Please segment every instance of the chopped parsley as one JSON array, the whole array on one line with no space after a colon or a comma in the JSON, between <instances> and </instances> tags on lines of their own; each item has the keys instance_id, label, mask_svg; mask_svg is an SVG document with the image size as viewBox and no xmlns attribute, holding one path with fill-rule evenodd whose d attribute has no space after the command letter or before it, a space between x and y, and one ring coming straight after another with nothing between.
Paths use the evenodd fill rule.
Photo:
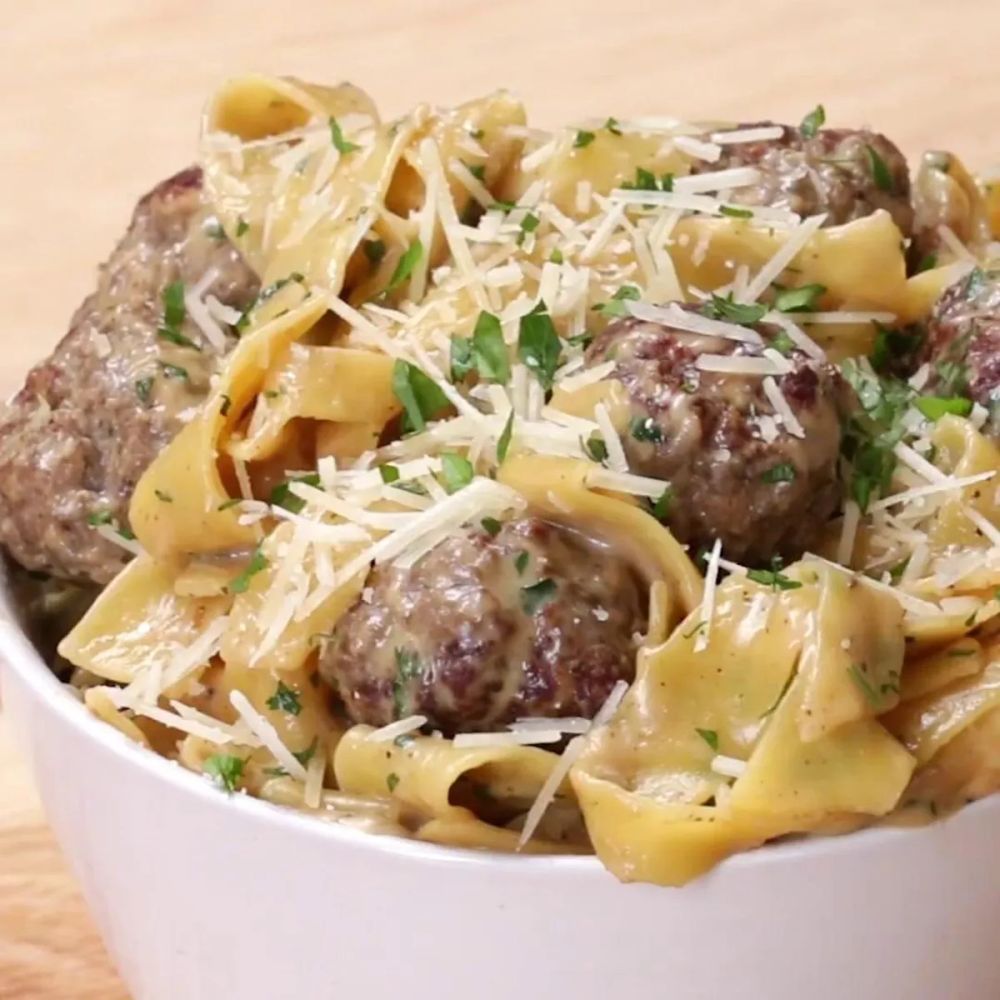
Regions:
<instances>
[{"instance_id":1,"label":"chopped parsley","mask_svg":"<svg viewBox=\"0 0 1000 1000\"><path fill-rule=\"evenodd\" d=\"M176 345L200 350L200 346L182 333L181 329L186 317L186 308L184 298L184 284L180 281L174 281L165 286L161 294L161 299L163 306L163 316L157 331L159 337Z\"/></svg>"},{"instance_id":2,"label":"chopped parsley","mask_svg":"<svg viewBox=\"0 0 1000 1000\"><path fill-rule=\"evenodd\" d=\"M481 183L485 181L485 175L486 169L485 164L472 164L463 162L463 164L471 175Z\"/></svg>"},{"instance_id":3,"label":"chopped parsley","mask_svg":"<svg viewBox=\"0 0 1000 1000\"><path fill-rule=\"evenodd\" d=\"M609 318L618 318L625 317L628 312L625 302L640 300L641 293L638 287L628 284L620 287L608 301L595 305L594 309L602 315Z\"/></svg>"},{"instance_id":4,"label":"chopped parsley","mask_svg":"<svg viewBox=\"0 0 1000 1000\"><path fill-rule=\"evenodd\" d=\"M392 772L387 775L386 781L387 787L390 794L394 792L399 783L400 780L398 775Z\"/></svg>"},{"instance_id":5,"label":"chopped parsley","mask_svg":"<svg viewBox=\"0 0 1000 1000\"><path fill-rule=\"evenodd\" d=\"M606 443L602 435L598 432L592 432L590 436L586 440L581 442L584 451L594 462L603 463L608 457L608 451Z\"/></svg>"},{"instance_id":6,"label":"chopped parsley","mask_svg":"<svg viewBox=\"0 0 1000 1000\"><path fill-rule=\"evenodd\" d=\"M970 399L959 396L950 397L932 396L925 396L914 399L914 406L927 418L933 422L948 414L953 414L959 416L967 416L974 406Z\"/></svg>"},{"instance_id":7,"label":"chopped parsley","mask_svg":"<svg viewBox=\"0 0 1000 1000\"><path fill-rule=\"evenodd\" d=\"M793 669L789 674L777 696L769 708L759 718L763 719L771 715L781 703L791 686L796 676Z\"/></svg>"},{"instance_id":8,"label":"chopped parsley","mask_svg":"<svg viewBox=\"0 0 1000 1000\"><path fill-rule=\"evenodd\" d=\"M404 408L404 432L423 431L428 421L433 420L440 416L449 408L450 404L440 387L424 372L412 364L399 358L394 363L392 383L394 395Z\"/></svg>"},{"instance_id":9,"label":"chopped parsley","mask_svg":"<svg viewBox=\"0 0 1000 1000\"><path fill-rule=\"evenodd\" d=\"M461 382L475 366L472 355L472 342L470 338L453 335L451 339L450 360L450 378L453 384Z\"/></svg>"},{"instance_id":10,"label":"chopped parsley","mask_svg":"<svg viewBox=\"0 0 1000 1000\"><path fill-rule=\"evenodd\" d=\"M173 502L173 498L171 494L159 488L155 488L154 491L155 496L162 502L171 503Z\"/></svg>"},{"instance_id":11,"label":"chopped parsley","mask_svg":"<svg viewBox=\"0 0 1000 1000\"><path fill-rule=\"evenodd\" d=\"M442 473L443 485L449 494L454 493L470 484L474 477L474 469L472 463L466 458L454 452L445 451L440 454L442 465Z\"/></svg>"},{"instance_id":12,"label":"chopped parsley","mask_svg":"<svg viewBox=\"0 0 1000 1000\"><path fill-rule=\"evenodd\" d=\"M541 608L547 604L555 595L557 588L555 581L549 578L545 578L532 585L521 588L520 595L522 608L527 615L532 616Z\"/></svg>"},{"instance_id":13,"label":"chopped parsley","mask_svg":"<svg viewBox=\"0 0 1000 1000\"><path fill-rule=\"evenodd\" d=\"M332 143L339 153L346 154L360 149L359 145L345 139L341 127L334 116L329 118L329 125Z\"/></svg>"},{"instance_id":14,"label":"chopped parsley","mask_svg":"<svg viewBox=\"0 0 1000 1000\"><path fill-rule=\"evenodd\" d=\"M396 647L394 651L396 675L393 685L393 699L396 719L404 717L406 707L408 703L407 690L408 682L421 676L422 666L417 652L405 647Z\"/></svg>"},{"instance_id":15,"label":"chopped parsley","mask_svg":"<svg viewBox=\"0 0 1000 1000\"><path fill-rule=\"evenodd\" d=\"M505 384L509 381L511 371L508 350L503 337L500 319L492 313L482 311L478 316L471 339L471 355L479 376L485 380Z\"/></svg>"},{"instance_id":16,"label":"chopped parsley","mask_svg":"<svg viewBox=\"0 0 1000 1000\"><path fill-rule=\"evenodd\" d=\"M658 521L663 522L668 518L674 499L674 493L672 488L668 486L660 497L656 501L652 503L651 512Z\"/></svg>"},{"instance_id":17,"label":"chopped parsley","mask_svg":"<svg viewBox=\"0 0 1000 1000\"><path fill-rule=\"evenodd\" d=\"M652 417L636 417L631 421L629 430L632 437L636 440L642 442L657 443L661 443L664 439L662 430L655 422Z\"/></svg>"},{"instance_id":18,"label":"chopped parsley","mask_svg":"<svg viewBox=\"0 0 1000 1000\"><path fill-rule=\"evenodd\" d=\"M111 525L114 521L114 514L109 510L103 510L90 513L87 518L87 523L91 526L95 527L105 525Z\"/></svg>"},{"instance_id":19,"label":"chopped parsley","mask_svg":"<svg viewBox=\"0 0 1000 1000\"><path fill-rule=\"evenodd\" d=\"M246 569L231 580L226 589L233 594L241 594L248 591L252 577L263 571L268 565L268 560L259 547L254 552Z\"/></svg>"},{"instance_id":20,"label":"chopped parsley","mask_svg":"<svg viewBox=\"0 0 1000 1000\"><path fill-rule=\"evenodd\" d=\"M150 399L154 380L153 376L147 376L138 380L134 384L135 392L140 401L144 404L148 404Z\"/></svg>"},{"instance_id":21,"label":"chopped parsley","mask_svg":"<svg viewBox=\"0 0 1000 1000\"><path fill-rule=\"evenodd\" d=\"M881 699L867 675L865 665L852 664L848 669L848 672L854 682L869 703L876 707L881 704Z\"/></svg>"},{"instance_id":22,"label":"chopped parsley","mask_svg":"<svg viewBox=\"0 0 1000 1000\"><path fill-rule=\"evenodd\" d=\"M759 303L739 303L734 301L731 293L724 297L713 294L709 300L705 302L701 308L701 313L709 318L730 322L740 325L749 326L759 322L767 312L767 306Z\"/></svg>"},{"instance_id":23,"label":"chopped parsley","mask_svg":"<svg viewBox=\"0 0 1000 1000\"><path fill-rule=\"evenodd\" d=\"M596 137L594 131L582 130L577 130L573 144L573 148L585 148L593 142Z\"/></svg>"},{"instance_id":24,"label":"chopped parsley","mask_svg":"<svg viewBox=\"0 0 1000 1000\"><path fill-rule=\"evenodd\" d=\"M754 217L751 209L723 204L718 208L721 215L733 218L745 219Z\"/></svg>"},{"instance_id":25,"label":"chopped parsley","mask_svg":"<svg viewBox=\"0 0 1000 1000\"><path fill-rule=\"evenodd\" d=\"M810 312L816 308L818 301L827 290L826 286L818 283L812 283L792 288L781 288L775 293L774 304L776 309L783 312Z\"/></svg>"},{"instance_id":26,"label":"chopped parsley","mask_svg":"<svg viewBox=\"0 0 1000 1000\"><path fill-rule=\"evenodd\" d=\"M187 369L164 361L158 361L159 364L162 369L165 376L169 378L177 378L185 381L189 379L189 375Z\"/></svg>"},{"instance_id":27,"label":"chopped parsley","mask_svg":"<svg viewBox=\"0 0 1000 1000\"><path fill-rule=\"evenodd\" d=\"M562 252L559 248L553 248L549 257L549 261L555 264L560 265L564 263L564 256Z\"/></svg>"},{"instance_id":28,"label":"chopped parsley","mask_svg":"<svg viewBox=\"0 0 1000 1000\"><path fill-rule=\"evenodd\" d=\"M520 319L519 328L518 353L519 358L533 373L546 391L551 390L555 372L559 365L561 354L561 343L544 301L539 303L533 310Z\"/></svg>"},{"instance_id":29,"label":"chopped parsley","mask_svg":"<svg viewBox=\"0 0 1000 1000\"><path fill-rule=\"evenodd\" d=\"M266 700L267 707L273 711L282 711L293 716L297 716L301 713L302 707L299 697L295 690L286 685L283 681L279 680L274 695Z\"/></svg>"},{"instance_id":30,"label":"chopped parsley","mask_svg":"<svg viewBox=\"0 0 1000 1000\"><path fill-rule=\"evenodd\" d=\"M922 346L926 335L922 327L913 325L897 330L875 322L876 334L869 360L876 371L883 372L892 369L894 360L902 362L914 356Z\"/></svg>"},{"instance_id":31,"label":"chopped parsley","mask_svg":"<svg viewBox=\"0 0 1000 1000\"><path fill-rule=\"evenodd\" d=\"M393 292L409 279L414 269L423 257L424 250L421 242L417 238L401 256L396 265L386 288L386 292Z\"/></svg>"},{"instance_id":32,"label":"chopped parsley","mask_svg":"<svg viewBox=\"0 0 1000 1000\"><path fill-rule=\"evenodd\" d=\"M387 248L383 240L377 239L365 239L362 244L362 249L367 259L373 268L378 266L385 256Z\"/></svg>"},{"instance_id":33,"label":"chopped parsley","mask_svg":"<svg viewBox=\"0 0 1000 1000\"><path fill-rule=\"evenodd\" d=\"M719 742L717 731L699 728L696 728L696 732L714 752L718 752Z\"/></svg>"},{"instance_id":34,"label":"chopped parsley","mask_svg":"<svg viewBox=\"0 0 1000 1000\"><path fill-rule=\"evenodd\" d=\"M938 255L932 251L923 256L916 266L915 273L919 274L936 268L938 264Z\"/></svg>"},{"instance_id":35,"label":"chopped parsley","mask_svg":"<svg viewBox=\"0 0 1000 1000\"><path fill-rule=\"evenodd\" d=\"M310 745L302 751L294 752L293 750L292 754L299 763L304 767L308 766L315 754L318 744L318 737L314 737Z\"/></svg>"},{"instance_id":36,"label":"chopped parsley","mask_svg":"<svg viewBox=\"0 0 1000 1000\"><path fill-rule=\"evenodd\" d=\"M287 777L288 773L286 769L280 766L275 766L273 767L267 767L263 769L264 774L270 777L278 778L283 777Z\"/></svg>"},{"instance_id":37,"label":"chopped parsley","mask_svg":"<svg viewBox=\"0 0 1000 1000\"><path fill-rule=\"evenodd\" d=\"M623 182L620 187L624 190L653 191L660 191L669 192L673 190L674 177L672 173L664 173L659 180L652 172L642 167L637 167L634 180Z\"/></svg>"},{"instance_id":38,"label":"chopped parsley","mask_svg":"<svg viewBox=\"0 0 1000 1000\"><path fill-rule=\"evenodd\" d=\"M383 484L392 484L397 482L400 478L400 473L397 467L391 464L384 464L377 467Z\"/></svg>"},{"instance_id":39,"label":"chopped parsley","mask_svg":"<svg viewBox=\"0 0 1000 1000\"><path fill-rule=\"evenodd\" d=\"M517 237L517 245L522 245L527 236L535 231L540 223L540 217L529 211L522 220L520 226L520 231Z\"/></svg>"},{"instance_id":40,"label":"chopped parsley","mask_svg":"<svg viewBox=\"0 0 1000 1000\"><path fill-rule=\"evenodd\" d=\"M815 137L821 127L825 124L826 118L825 109L822 104L819 104L803 118L800 124L799 130L801 135L806 139L810 139Z\"/></svg>"},{"instance_id":41,"label":"chopped parsley","mask_svg":"<svg viewBox=\"0 0 1000 1000\"><path fill-rule=\"evenodd\" d=\"M904 435L902 420L913 396L913 391L906 383L891 377L882 378L867 371L851 358L841 364L842 375L854 390L861 405L861 410L852 415L845 424L842 445L843 454L851 464L850 494L864 513L867 509L872 496L877 491L883 494L888 490L896 464L894 449Z\"/></svg>"},{"instance_id":42,"label":"chopped parsley","mask_svg":"<svg viewBox=\"0 0 1000 1000\"><path fill-rule=\"evenodd\" d=\"M802 583L791 579L780 571L781 561L776 557L772 560L771 569L748 569L747 578L757 583L771 587L773 591L784 590L792 590L801 588Z\"/></svg>"},{"instance_id":43,"label":"chopped parsley","mask_svg":"<svg viewBox=\"0 0 1000 1000\"><path fill-rule=\"evenodd\" d=\"M866 148L875 185L879 190L891 194L894 188L892 175L885 161L874 147L868 143Z\"/></svg>"},{"instance_id":44,"label":"chopped parsley","mask_svg":"<svg viewBox=\"0 0 1000 1000\"><path fill-rule=\"evenodd\" d=\"M769 346L786 357L791 355L796 348L796 344L785 330L779 330L779 332L771 338Z\"/></svg>"},{"instance_id":45,"label":"chopped parsley","mask_svg":"<svg viewBox=\"0 0 1000 1000\"><path fill-rule=\"evenodd\" d=\"M515 568L519 576L522 575L528 564L530 559L529 552L521 550L515 558L514 561Z\"/></svg>"},{"instance_id":46,"label":"chopped parsley","mask_svg":"<svg viewBox=\"0 0 1000 1000\"><path fill-rule=\"evenodd\" d=\"M490 537L496 537L502 528L502 524L498 519L491 517L484 517L480 522L483 529Z\"/></svg>"},{"instance_id":47,"label":"chopped parsley","mask_svg":"<svg viewBox=\"0 0 1000 1000\"><path fill-rule=\"evenodd\" d=\"M237 227L235 233L236 237L238 238L244 235L249 229L249 224L241 215L238 220Z\"/></svg>"},{"instance_id":48,"label":"chopped parsley","mask_svg":"<svg viewBox=\"0 0 1000 1000\"><path fill-rule=\"evenodd\" d=\"M514 413L513 408L509 414L506 422L497 443L496 453L498 463L502 464L506 459L512 439L513 429Z\"/></svg>"},{"instance_id":49,"label":"chopped parsley","mask_svg":"<svg viewBox=\"0 0 1000 1000\"><path fill-rule=\"evenodd\" d=\"M219 504L216 508L217 511L223 511L231 509L239 505L242 501L242 497L237 497L235 498L231 498Z\"/></svg>"},{"instance_id":50,"label":"chopped parsley","mask_svg":"<svg viewBox=\"0 0 1000 1000\"><path fill-rule=\"evenodd\" d=\"M772 484L795 481L796 476L796 471L794 467L791 463L779 463L767 470L761 475L761 480L765 483Z\"/></svg>"},{"instance_id":51,"label":"chopped parsley","mask_svg":"<svg viewBox=\"0 0 1000 1000\"><path fill-rule=\"evenodd\" d=\"M318 473L311 473L292 477L274 486L269 497L269 503L274 506L279 506L294 513L299 513L305 507L305 501L292 492L291 488L293 483L301 483L311 486L318 487L321 481Z\"/></svg>"},{"instance_id":52,"label":"chopped parsley","mask_svg":"<svg viewBox=\"0 0 1000 1000\"><path fill-rule=\"evenodd\" d=\"M604 123L603 127L613 135L620 136L623 134L617 119L609 116Z\"/></svg>"},{"instance_id":53,"label":"chopped parsley","mask_svg":"<svg viewBox=\"0 0 1000 1000\"><path fill-rule=\"evenodd\" d=\"M243 777L245 762L241 757L225 754L215 754L206 759L203 766L205 773L211 776L218 787L230 794L236 791Z\"/></svg>"}]
</instances>

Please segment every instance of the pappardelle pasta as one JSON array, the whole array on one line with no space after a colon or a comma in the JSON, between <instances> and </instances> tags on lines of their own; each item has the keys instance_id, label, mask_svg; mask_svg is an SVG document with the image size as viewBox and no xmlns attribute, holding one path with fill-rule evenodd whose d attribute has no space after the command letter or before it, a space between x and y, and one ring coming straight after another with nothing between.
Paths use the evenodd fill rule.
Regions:
<instances>
[{"instance_id":1,"label":"pappardelle pasta","mask_svg":"<svg viewBox=\"0 0 1000 1000\"><path fill-rule=\"evenodd\" d=\"M179 351L178 315L231 339L201 403L139 479L121 533L134 556L60 644L89 710L133 739L221 786L363 829L459 847L595 855L619 878L680 886L733 854L785 836L844 832L873 823L930 819L1000 788L1000 453L1000 271L990 270L1000 196L948 154L928 153L912 185L901 153L880 134L826 128L821 106L796 126L605 119L549 132L528 126L521 103L503 92L444 111L426 106L386 123L362 91L252 75L226 83L208 104L199 152L209 221L261 282L255 301L239 312L186 290L161 321Z\"/></svg>"}]
</instances>

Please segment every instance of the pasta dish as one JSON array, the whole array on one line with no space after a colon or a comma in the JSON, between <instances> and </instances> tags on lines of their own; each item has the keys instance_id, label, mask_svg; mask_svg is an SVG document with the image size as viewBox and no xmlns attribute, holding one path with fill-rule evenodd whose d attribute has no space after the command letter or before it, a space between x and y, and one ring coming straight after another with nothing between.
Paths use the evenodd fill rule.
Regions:
<instances>
[{"instance_id":1,"label":"pasta dish","mask_svg":"<svg viewBox=\"0 0 1000 1000\"><path fill-rule=\"evenodd\" d=\"M680 886L732 855L780 838L930 820L1000 789L1000 267L1000 186L972 176L953 154L927 152L912 177L900 149L878 132L827 127L822 105L794 125L601 118L549 132L528 126L521 103L502 92L446 110L423 106L387 122L360 89L251 75L223 85L206 109L197 164L147 194L64 340L0 414L0 534L27 623L90 713L219 787L370 831L458 847L537 853L594 853L618 878Z\"/></svg>"}]
</instances>

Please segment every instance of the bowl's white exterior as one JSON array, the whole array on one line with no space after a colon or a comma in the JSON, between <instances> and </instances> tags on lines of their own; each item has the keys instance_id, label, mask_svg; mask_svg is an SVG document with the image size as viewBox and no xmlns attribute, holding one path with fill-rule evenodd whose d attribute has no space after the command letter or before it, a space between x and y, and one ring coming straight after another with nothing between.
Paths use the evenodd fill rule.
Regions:
<instances>
[{"instance_id":1,"label":"bowl's white exterior","mask_svg":"<svg viewBox=\"0 0 1000 1000\"><path fill-rule=\"evenodd\" d=\"M680 890L620 884L593 859L508 857L452 850L358 833L238 796L231 799L182 769L132 745L116 731L90 718L79 703L56 683L19 630L1 621L2 694L30 759L50 821L82 887L108 948L137 1000L374 1000L404 995L409 1000L609 1000L615 998L682 1000L997 1000L1000 996L1000 795L973 806L944 822L917 830L876 830L839 838L773 847L732 859L708 876Z\"/></svg>"}]
</instances>

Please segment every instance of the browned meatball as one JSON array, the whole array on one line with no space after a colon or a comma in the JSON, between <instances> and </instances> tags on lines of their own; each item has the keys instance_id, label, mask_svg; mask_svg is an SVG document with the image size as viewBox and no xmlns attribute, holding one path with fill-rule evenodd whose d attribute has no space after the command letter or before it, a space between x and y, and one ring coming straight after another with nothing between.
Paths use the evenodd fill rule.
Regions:
<instances>
[{"instance_id":1,"label":"browned meatball","mask_svg":"<svg viewBox=\"0 0 1000 1000\"><path fill-rule=\"evenodd\" d=\"M593 716L619 679L633 680L635 667L635 633L646 629L646 596L644 586L631 567L607 548L566 527L530 516L498 525L455 533L407 570L391 565L375 568L368 581L371 591L341 619L320 660L320 672L337 690L352 720L379 726L412 714L425 714L431 726L448 733L494 729L519 717Z\"/></svg>"},{"instance_id":2,"label":"browned meatball","mask_svg":"<svg viewBox=\"0 0 1000 1000\"><path fill-rule=\"evenodd\" d=\"M98 534L89 520L103 519L126 530L127 505L139 476L206 396L219 356L188 317L172 331L174 341L157 333L164 317L163 291L176 281L191 286L213 272L207 291L226 305L242 309L254 299L259 283L203 205L201 171L192 167L164 181L138 203L128 230L100 272L96 290L78 309L65 336L52 355L29 373L23 389L0 412L0 543L25 567L80 581L108 582L128 559L127 551ZM227 348L236 338L227 336Z\"/></svg>"},{"instance_id":3,"label":"browned meatball","mask_svg":"<svg viewBox=\"0 0 1000 1000\"><path fill-rule=\"evenodd\" d=\"M767 563L776 555L792 559L811 546L841 501L841 486L837 471L841 436L840 417L843 383L833 367L794 350L787 359L792 369L775 381L802 428L801 438L778 421L760 375L709 372L696 367L702 354L761 357L762 347L717 337L692 334L657 323L629 318L612 323L588 349L588 364L616 361L613 376L627 388L630 404L630 425L622 440L632 473L665 480L669 488L664 519L678 539L696 548L713 544L718 537L728 558L751 564Z\"/></svg>"},{"instance_id":4,"label":"browned meatball","mask_svg":"<svg viewBox=\"0 0 1000 1000\"><path fill-rule=\"evenodd\" d=\"M722 157L714 163L697 161L694 167L696 173L746 166L757 167L762 175L756 184L733 190L730 200L745 205L783 207L802 216L827 213L826 225L839 225L871 214L879 208L888 211L905 237L910 235L913 223L908 165L901 151L882 134L866 130L822 129L810 138L804 137L800 129L784 125L782 138L724 145ZM738 126L744 128L774 126L773 121Z\"/></svg>"},{"instance_id":5,"label":"browned meatball","mask_svg":"<svg viewBox=\"0 0 1000 1000\"><path fill-rule=\"evenodd\" d=\"M928 323L925 359L932 364L928 390L939 395L962 395L990 410L990 419L985 426L993 435L1000 435L1000 270L991 271L977 268L945 291L935 306Z\"/></svg>"}]
</instances>

